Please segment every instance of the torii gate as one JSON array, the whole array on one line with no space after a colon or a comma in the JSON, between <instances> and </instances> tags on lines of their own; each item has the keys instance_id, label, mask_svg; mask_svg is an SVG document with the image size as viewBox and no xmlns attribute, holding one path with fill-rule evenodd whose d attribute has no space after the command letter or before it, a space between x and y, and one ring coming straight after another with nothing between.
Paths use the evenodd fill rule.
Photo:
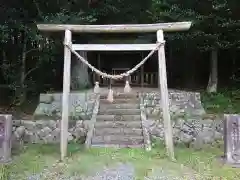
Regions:
<instances>
[{"instance_id":1,"label":"torii gate","mask_svg":"<svg viewBox=\"0 0 240 180\"><path fill-rule=\"evenodd\" d=\"M37 24L38 29L42 31L55 32L59 32L65 31L65 44L71 46L73 50L80 51L149 51L153 50L156 46L156 44L72 44L72 32L81 33L134 33L153 32L157 32L157 42L164 42L164 38L163 31L167 32L186 31L191 27L192 22L175 22L171 23L143 24L135 24L113 25L78 25L56 24ZM159 85L161 96L161 101L162 105L165 134L165 140L167 152L168 156L174 161L174 151L172 133L172 128L169 109L169 104L168 91L166 69L165 50L164 46L161 46L158 51L159 80ZM71 52L69 48L65 46L64 51L64 67L63 88L62 109L61 132L61 159L63 160L67 154L68 134L69 104L70 83L71 61Z\"/></svg>"}]
</instances>

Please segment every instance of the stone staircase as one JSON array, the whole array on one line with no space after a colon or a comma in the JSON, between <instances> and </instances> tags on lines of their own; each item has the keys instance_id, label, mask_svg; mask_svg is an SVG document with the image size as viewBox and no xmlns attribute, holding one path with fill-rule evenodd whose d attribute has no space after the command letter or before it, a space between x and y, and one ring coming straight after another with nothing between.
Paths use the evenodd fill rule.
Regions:
<instances>
[{"instance_id":1,"label":"stone staircase","mask_svg":"<svg viewBox=\"0 0 240 180\"><path fill-rule=\"evenodd\" d=\"M98 113L96 118L96 122L94 123L94 127L91 142L91 147L107 147L130 148L138 148L145 147L144 142L144 138L141 118L140 101L138 95L134 94L114 94L114 102L110 103L106 100L107 94L101 94L100 97L100 101Z\"/></svg>"}]
</instances>

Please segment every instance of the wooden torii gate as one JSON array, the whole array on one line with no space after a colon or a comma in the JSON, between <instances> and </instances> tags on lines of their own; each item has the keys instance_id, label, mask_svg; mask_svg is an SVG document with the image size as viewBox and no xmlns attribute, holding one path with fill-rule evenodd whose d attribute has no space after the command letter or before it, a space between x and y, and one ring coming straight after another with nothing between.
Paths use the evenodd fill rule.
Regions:
<instances>
[{"instance_id":1,"label":"wooden torii gate","mask_svg":"<svg viewBox=\"0 0 240 180\"><path fill-rule=\"evenodd\" d=\"M191 22L175 22L171 23L143 24L135 24L113 25L78 25L56 24L37 24L38 29L42 31L55 32L65 32L65 44L70 45L73 50L80 51L150 51L156 48L156 44L72 44L72 32L79 33L134 33L153 32L157 32L157 42L163 42L164 38L163 31L167 32L186 31L191 27ZM165 140L167 152L168 156L174 161L174 151L172 135L172 128L169 109L169 104L168 91L166 69L165 51L164 46L161 46L158 51L159 80L159 85L161 96L161 101L162 105L165 134ZM71 52L66 46L64 49L64 69L63 86L62 109L61 132L61 159L62 161L67 154L68 134L69 104L70 83L71 61Z\"/></svg>"}]
</instances>

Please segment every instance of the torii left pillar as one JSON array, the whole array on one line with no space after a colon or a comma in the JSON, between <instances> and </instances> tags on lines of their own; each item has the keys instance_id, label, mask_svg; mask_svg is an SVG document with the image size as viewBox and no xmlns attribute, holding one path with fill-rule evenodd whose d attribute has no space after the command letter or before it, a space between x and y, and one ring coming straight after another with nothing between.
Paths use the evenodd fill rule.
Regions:
<instances>
[{"instance_id":1,"label":"torii left pillar","mask_svg":"<svg viewBox=\"0 0 240 180\"><path fill-rule=\"evenodd\" d=\"M63 85L62 105L62 111L61 130L61 140L60 144L61 154L61 160L62 160L66 157L67 153L68 139L68 132L69 112L69 100L70 88L71 68L71 51L67 48L69 47L64 46L64 66ZM65 36L64 43L71 46L72 42L72 34L70 30L65 30Z\"/></svg>"}]
</instances>

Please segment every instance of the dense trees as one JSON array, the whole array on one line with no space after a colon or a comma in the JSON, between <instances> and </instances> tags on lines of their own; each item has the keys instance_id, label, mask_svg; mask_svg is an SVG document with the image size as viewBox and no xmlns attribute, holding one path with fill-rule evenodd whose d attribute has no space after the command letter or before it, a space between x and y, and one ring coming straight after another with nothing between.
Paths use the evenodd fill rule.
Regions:
<instances>
[{"instance_id":1,"label":"dense trees","mask_svg":"<svg viewBox=\"0 0 240 180\"><path fill-rule=\"evenodd\" d=\"M1 49L0 58L0 84L5 84L12 90L20 103L24 100L28 89L35 92L44 90L44 84L50 84L54 86L54 79L61 75L62 67L61 63L62 55L62 36L58 34L45 36L37 31L35 24L39 22L58 23L93 24L122 23L145 23L189 20L193 21L193 26L189 32L185 33L181 33L167 34L168 45L170 54L168 60L175 67L182 67L177 69L186 83L182 86L192 85L197 82L203 81L203 85L207 86L207 81L209 93L216 91L218 81L226 83L238 82L240 64L237 60L239 56L240 32L240 1L236 0L216 0L210 1L188 0L134 0L130 1L126 0L90 0L83 1L71 0L43 1L39 0L25 1L9 0L0 2L0 43ZM202 78L206 77L205 73L209 73L209 80ZM44 70L44 76L38 75ZM197 87L201 86L198 82ZM175 72L174 68L170 70Z\"/></svg>"},{"instance_id":2,"label":"dense trees","mask_svg":"<svg viewBox=\"0 0 240 180\"><path fill-rule=\"evenodd\" d=\"M94 17L84 12L84 9L88 9L87 2L81 3L78 1L65 1L61 0L57 1L45 2L37 0L20 2L20 1L11 0L2 2L1 6L0 19L1 23L0 27L1 31L0 39L1 45L1 61L0 65L1 69L1 84L5 84L15 92L14 101L18 101L20 103L25 100L26 92L26 87L34 87L33 91L40 87L34 83L43 81L39 75L43 69L49 67L45 75L51 77L56 71L56 58L61 58L56 54L61 54L59 51L62 42L62 38L55 39L55 41L46 36L42 36L36 29L36 23L39 22L64 23L91 23L95 21ZM49 79L46 76L45 79ZM79 7L84 7L80 9Z\"/></svg>"},{"instance_id":3,"label":"dense trees","mask_svg":"<svg viewBox=\"0 0 240 180\"><path fill-rule=\"evenodd\" d=\"M151 13L152 16L155 21L159 20L176 21L189 20L193 21L193 26L190 31L186 34L175 34L172 39L176 44L176 40L184 41L188 46L197 49L201 51L209 51L211 60L210 61L210 69L208 86L207 90L210 92L216 92L217 88L218 76L218 58L220 51L230 49L235 53L239 47L240 43L239 39L240 23L239 19L240 15L239 11L240 9L240 1L230 0L231 1L223 0L201 1L195 0L154 0Z\"/></svg>"}]
</instances>

